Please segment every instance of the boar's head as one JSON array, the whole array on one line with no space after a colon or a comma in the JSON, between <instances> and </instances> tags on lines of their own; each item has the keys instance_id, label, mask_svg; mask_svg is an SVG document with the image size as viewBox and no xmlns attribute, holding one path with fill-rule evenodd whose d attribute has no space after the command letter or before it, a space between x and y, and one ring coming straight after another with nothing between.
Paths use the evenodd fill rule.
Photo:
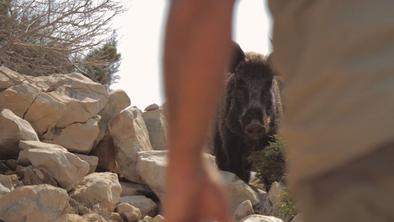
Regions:
<instances>
[{"instance_id":1,"label":"boar's head","mask_svg":"<svg viewBox=\"0 0 394 222\"><path fill-rule=\"evenodd\" d=\"M243 61L238 64L234 73L230 76L227 84L228 90L227 101L228 107L227 126L235 133L252 141L257 141L273 134L276 109L275 102L275 80L274 73L266 59L261 55L252 53L248 53Z\"/></svg>"}]
</instances>

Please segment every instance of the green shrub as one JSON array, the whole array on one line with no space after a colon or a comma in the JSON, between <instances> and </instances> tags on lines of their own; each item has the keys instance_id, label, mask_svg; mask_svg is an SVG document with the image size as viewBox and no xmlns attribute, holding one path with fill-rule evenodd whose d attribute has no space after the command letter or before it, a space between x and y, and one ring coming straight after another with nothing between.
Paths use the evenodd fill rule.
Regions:
<instances>
[{"instance_id":1,"label":"green shrub","mask_svg":"<svg viewBox=\"0 0 394 222\"><path fill-rule=\"evenodd\" d=\"M280 202L278 207L279 213L279 217L285 220L286 221L288 221L296 215L297 213L294 201L293 200L290 195L287 191L285 191L280 194Z\"/></svg>"},{"instance_id":2,"label":"green shrub","mask_svg":"<svg viewBox=\"0 0 394 222\"><path fill-rule=\"evenodd\" d=\"M275 142L270 142L268 146L264 150L258 151L253 152L249 158L250 162L251 160L253 170L257 172L257 177L263 182L267 189L269 189L272 183L276 181L280 181L283 179L285 172L285 162L283 153L284 147L283 142L279 139L275 139Z\"/></svg>"}]
</instances>

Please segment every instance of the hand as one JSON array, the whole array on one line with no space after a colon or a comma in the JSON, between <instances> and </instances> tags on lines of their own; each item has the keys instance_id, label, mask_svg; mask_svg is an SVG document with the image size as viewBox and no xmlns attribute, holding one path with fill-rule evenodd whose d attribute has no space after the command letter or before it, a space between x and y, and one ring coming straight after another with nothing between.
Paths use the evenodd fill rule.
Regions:
<instances>
[{"instance_id":1,"label":"hand","mask_svg":"<svg viewBox=\"0 0 394 222\"><path fill-rule=\"evenodd\" d=\"M215 220L222 222L231 222L232 220L227 199L227 198L220 183L220 179L218 175L206 165L202 164L190 170L183 168L180 164L175 165L170 163L167 173L166 195L164 207L164 216L167 222L197 222Z\"/></svg>"}]
</instances>

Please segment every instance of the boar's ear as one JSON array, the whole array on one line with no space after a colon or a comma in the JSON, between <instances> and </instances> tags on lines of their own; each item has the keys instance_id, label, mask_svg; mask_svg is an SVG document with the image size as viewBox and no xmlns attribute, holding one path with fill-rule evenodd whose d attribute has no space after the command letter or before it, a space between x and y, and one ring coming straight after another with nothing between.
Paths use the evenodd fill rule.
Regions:
<instances>
[{"instance_id":1,"label":"boar's ear","mask_svg":"<svg viewBox=\"0 0 394 222\"><path fill-rule=\"evenodd\" d=\"M230 64L229 71L230 73L234 73L236 68L240 62L244 60L245 56L245 54L243 50L241 48L237 43L233 41L233 47Z\"/></svg>"}]
</instances>

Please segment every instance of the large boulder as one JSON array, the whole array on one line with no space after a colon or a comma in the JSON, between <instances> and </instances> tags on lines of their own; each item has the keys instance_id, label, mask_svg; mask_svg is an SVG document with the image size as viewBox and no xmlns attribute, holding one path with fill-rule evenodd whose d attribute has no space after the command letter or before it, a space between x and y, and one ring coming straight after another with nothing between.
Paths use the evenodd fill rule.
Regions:
<instances>
[{"instance_id":1,"label":"large boulder","mask_svg":"<svg viewBox=\"0 0 394 222\"><path fill-rule=\"evenodd\" d=\"M71 193L71 197L75 199L91 209L95 205L99 205L101 209L109 212L113 211L116 205L119 201L120 196L121 192L121 187L119 183L117 174L107 172L103 173L94 173L90 174L83 179L74 189Z\"/></svg>"},{"instance_id":2,"label":"large boulder","mask_svg":"<svg viewBox=\"0 0 394 222\"><path fill-rule=\"evenodd\" d=\"M270 216L258 215L251 215L249 216L242 221L243 222L283 222L283 220L275 217Z\"/></svg>"},{"instance_id":3,"label":"large boulder","mask_svg":"<svg viewBox=\"0 0 394 222\"><path fill-rule=\"evenodd\" d=\"M165 182L167 162L167 151L159 151L153 150L155 151L143 151L138 153L137 171L141 178L144 183L148 185L151 190L158 196L161 201L164 197L165 186ZM213 156L205 153L204 158L214 169L216 167L215 160Z\"/></svg>"},{"instance_id":4,"label":"large boulder","mask_svg":"<svg viewBox=\"0 0 394 222\"><path fill-rule=\"evenodd\" d=\"M236 209L234 213L234 217L235 221L240 221L244 218L245 218L250 215L254 214L254 210L252 204L250 200L245 200L247 201L242 202Z\"/></svg>"},{"instance_id":5,"label":"large boulder","mask_svg":"<svg viewBox=\"0 0 394 222\"><path fill-rule=\"evenodd\" d=\"M250 200L253 206L258 205L259 203L259 197L257 193L247 184L234 174L230 172L225 171L221 171L221 173L228 196L229 194L230 204L232 208L232 209L236 209L241 203L247 200Z\"/></svg>"},{"instance_id":6,"label":"large boulder","mask_svg":"<svg viewBox=\"0 0 394 222\"><path fill-rule=\"evenodd\" d=\"M121 90L110 91L108 101L105 106L100 112L99 114L101 117L99 124L100 131L99 135L97 139L97 142L101 141L103 138L107 133L108 127L108 123L112 118L120 113L123 109L127 108L130 104L130 99L126 93L125 91Z\"/></svg>"},{"instance_id":7,"label":"large boulder","mask_svg":"<svg viewBox=\"0 0 394 222\"><path fill-rule=\"evenodd\" d=\"M41 92L39 88L26 82L24 82L17 85L14 85L0 92L0 110L9 109L18 116L22 118L24 117L34 100Z\"/></svg>"},{"instance_id":8,"label":"large boulder","mask_svg":"<svg viewBox=\"0 0 394 222\"><path fill-rule=\"evenodd\" d=\"M65 106L62 96L54 92L49 92L47 93L41 92L34 97L34 99L29 107L26 111L24 117L27 120L31 123L33 127L39 135L42 135L51 129L55 127L56 123L61 119L64 114Z\"/></svg>"},{"instance_id":9,"label":"large boulder","mask_svg":"<svg viewBox=\"0 0 394 222\"><path fill-rule=\"evenodd\" d=\"M85 153L85 154L89 153L92 149L98 136L99 132L98 122L100 118L99 116L90 119L85 122L81 123L74 123L64 128L56 128L56 130L51 131L44 135L45 141L48 142L57 144L61 145L66 148L70 151L80 153Z\"/></svg>"},{"instance_id":10,"label":"large boulder","mask_svg":"<svg viewBox=\"0 0 394 222\"><path fill-rule=\"evenodd\" d=\"M32 165L36 167L45 169L54 178L55 178L59 185L68 190L81 181L85 175L87 175L89 171L89 164L85 161L81 160L79 157L74 154L69 152L63 148L58 148L58 145L54 145L52 148L50 144L41 143L37 142L29 142L23 141L21 148L27 147L29 149L22 150L19 154L28 160ZM31 147L27 144L33 144L33 147ZM40 144L42 145L40 148Z\"/></svg>"},{"instance_id":11,"label":"large boulder","mask_svg":"<svg viewBox=\"0 0 394 222\"><path fill-rule=\"evenodd\" d=\"M87 155L81 154L76 154L79 158L85 161L89 164L89 173L91 173L95 172L98 164L98 157L94 156Z\"/></svg>"},{"instance_id":12,"label":"large boulder","mask_svg":"<svg viewBox=\"0 0 394 222\"><path fill-rule=\"evenodd\" d=\"M0 197L0 220L11 222L18 222L22 221L27 222L35 222L39 221L46 222L50 222L54 221L63 214L63 212L70 206L68 205L69 197L66 191L60 188L54 187L50 185L37 185L35 186L26 186L20 187Z\"/></svg>"},{"instance_id":13,"label":"large boulder","mask_svg":"<svg viewBox=\"0 0 394 222\"><path fill-rule=\"evenodd\" d=\"M83 75L78 73L71 73L67 74L55 74L48 76L35 77L31 79L33 85L37 86L44 92L52 92L57 95L59 95L65 105L64 112L61 118L57 121L56 126L62 128L74 123L80 123L85 122L94 117L103 109L108 99L108 92L104 86L95 82Z\"/></svg>"},{"instance_id":14,"label":"large boulder","mask_svg":"<svg viewBox=\"0 0 394 222\"><path fill-rule=\"evenodd\" d=\"M109 124L109 130L111 135L113 139L114 144L117 148L116 159L120 169L120 175L125 178L131 181L138 182L141 180L136 171L137 153L141 151L153 150L149 140L149 135L140 110L134 107L132 107L122 111L121 113L112 118Z\"/></svg>"},{"instance_id":15,"label":"large boulder","mask_svg":"<svg viewBox=\"0 0 394 222\"><path fill-rule=\"evenodd\" d=\"M19 152L18 144L20 140L32 140L39 141L38 137L36 133L32 127L27 121L22 119L16 115L9 109L3 109L0 114L0 159L6 159L17 156Z\"/></svg>"},{"instance_id":16,"label":"large boulder","mask_svg":"<svg viewBox=\"0 0 394 222\"><path fill-rule=\"evenodd\" d=\"M150 141L153 149L156 150L165 150L167 146L166 145L167 139L166 130L166 126L165 117L162 110L158 109L154 109L156 110L150 110L143 113L143 118L147 127L149 134Z\"/></svg>"},{"instance_id":17,"label":"large boulder","mask_svg":"<svg viewBox=\"0 0 394 222\"><path fill-rule=\"evenodd\" d=\"M91 118L96 118L107 102L108 98L108 92L104 86L89 79L81 74L76 73L64 74L56 74L48 76L30 77L32 76L23 76L4 67L0 67L0 110L7 108L13 111L16 115L29 121L40 136L46 133L50 133L57 132L73 124L80 123L80 124L88 122ZM72 139L79 139L77 137Z\"/></svg>"},{"instance_id":18,"label":"large boulder","mask_svg":"<svg viewBox=\"0 0 394 222\"><path fill-rule=\"evenodd\" d=\"M55 144L46 143L38 141L25 140L21 140L18 145L20 150L17 162L20 164L24 165L28 165L31 163L30 162L27 157L27 153L26 151L30 149L41 149L48 150L55 149L59 149L65 152L67 152L67 149L59 145Z\"/></svg>"},{"instance_id":19,"label":"large boulder","mask_svg":"<svg viewBox=\"0 0 394 222\"><path fill-rule=\"evenodd\" d=\"M149 216L154 216L157 214L158 208L157 204L152 200L142 195L138 195L136 196L125 196L120 198L119 202L122 203L127 203L139 209L141 209L140 210L142 217Z\"/></svg>"},{"instance_id":20,"label":"large boulder","mask_svg":"<svg viewBox=\"0 0 394 222\"><path fill-rule=\"evenodd\" d=\"M150 111L154 111L160 109L160 106L154 103L152 104L147 106L144 110L145 112Z\"/></svg>"},{"instance_id":21,"label":"large boulder","mask_svg":"<svg viewBox=\"0 0 394 222\"><path fill-rule=\"evenodd\" d=\"M144 151L144 152L138 152L137 171L143 182L148 185L151 190L162 200L163 200L165 192L165 182L167 162L167 151Z\"/></svg>"},{"instance_id":22,"label":"large boulder","mask_svg":"<svg viewBox=\"0 0 394 222\"><path fill-rule=\"evenodd\" d=\"M24 79L24 77L20 74L4 66L0 66L0 91L7 88L11 87L13 85L20 84Z\"/></svg>"}]
</instances>

